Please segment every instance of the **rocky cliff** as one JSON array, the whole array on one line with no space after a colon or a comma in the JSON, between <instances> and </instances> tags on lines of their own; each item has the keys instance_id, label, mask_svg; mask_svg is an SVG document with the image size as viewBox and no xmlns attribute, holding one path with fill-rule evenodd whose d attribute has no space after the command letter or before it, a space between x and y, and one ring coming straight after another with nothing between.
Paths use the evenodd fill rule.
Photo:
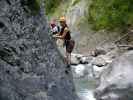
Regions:
<instances>
[{"instance_id":1,"label":"rocky cliff","mask_svg":"<svg viewBox=\"0 0 133 100\"><path fill-rule=\"evenodd\" d=\"M100 83L97 89L96 90L95 97L96 95L97 100L133 100L133 78L132 74L133 70L133 51L129 51L131 52L128 52L124 54L120 57L119 57L111 63L107 69L103 72L100 79Z\"/></svg>"},{"instance_id":2,"label":"rocky cliff","mask_svg":"<svg viewBox=\"0 0 133 100\"><path fill-rule=\"evenodd\" d=\"M66 72L66 67L63 62L62 58L57 50L55 45L52 41L47 34L47 26L43 11L40 10L32 15L33 8L32 4L34 4L35 0L0 0L0 100L75 100L76 98L75 92L73 84L71 72L68 69Z\"/></svg>"}]
</instances>

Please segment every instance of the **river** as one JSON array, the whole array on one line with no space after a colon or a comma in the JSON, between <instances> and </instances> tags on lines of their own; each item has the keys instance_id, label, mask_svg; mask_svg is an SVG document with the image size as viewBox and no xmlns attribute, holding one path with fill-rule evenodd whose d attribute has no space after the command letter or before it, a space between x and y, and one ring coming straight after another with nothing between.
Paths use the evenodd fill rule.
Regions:
<instances>
[{"instance_id":1,"label":"river","mask_svg":"<svg viewBox=\"0 0 133 100\"><path fill-rule=\"evenodd\" d=\"M92 78L85 77L81 77L83 78L74 78L75 87L78 95L80 99L81 100L96 100L93 95L94 91L96 88L96 82L93 76L93 78L91 77ZM65 51L63 47L62 46L58 46L58 50L59 49L61 54L64 55L65 54L64 51ZM76 66L79 72L80 74L80 71L83 69L81 68L77 66ZM74 70L76 69L72 67L73 76L75 76L74 73L75 75ZM91 73L91 68L90 71Z\"/></svg>"},{"instance_id":2,"label":"river","mask_svg":"<svg viewBox=\"0 0 133 100\"><path fill-rule=\"evenodd\" d=\"M81 100L96 100L93 95L94 91L96 87L96 84L95 80L86 78L81 78L79 79L74 79L74 81L76 89L78 95Z\"/></svg>"}]
</instances>

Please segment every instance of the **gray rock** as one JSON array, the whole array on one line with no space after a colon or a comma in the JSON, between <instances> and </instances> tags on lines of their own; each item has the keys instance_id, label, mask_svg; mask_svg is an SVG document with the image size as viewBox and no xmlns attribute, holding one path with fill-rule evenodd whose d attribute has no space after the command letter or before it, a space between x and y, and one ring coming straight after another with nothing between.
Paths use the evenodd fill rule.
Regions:
<instances>
[{"instance_id":1,"label":"gray rock","mask_svg":"<svg viewBox=\"0 0 133 100\"><path fill-rule=\"evenodd\" d=\"M85 57L81 57L80 60L80 64L86 64L91 63L91 62L93 59L93 57L89 56L87 57L83 56Z\"/></svg>"},{"instance_id":2,"label":"gray rock","mask_svg":"<svg viewBox=\"0 0 133 100\"><path fill-rule=\"evenodd\" d=\"M65 73L66 67L59 52L58 51L54 42L49 37L47 33L47 24L45 18L43 8L44 10L43 3L41 3L41 7L39 7L43 9L37 11L36 14L33 14L34 9L33 5L35 4L35 0L0 0L0 100L76 100L76 95L74 89L75 91L73 84L72 75L70 71L68 72L70 73Z\"/></svg>"},{"instance_id":3,"label":"gray rock","mask_svg":"<svg viewBox=\"0 0 133 100\"><path fill-rule=\"evenodd\" d=\"M107 67L99 67L95 65L93 67L93 72L94 78L98 79L102 73L106 68Z\"/></svg>"},{"instance_id":4,"label":"gray rock","mask_svg":"<svg viewBox=\"0 0 133 100\"><path fill-rule=\"evenodd\" d=\"M76 66L72 66L73 74L74 78L81 78L87 76L88 72L87 67L84 65L80 64Z\"/></svg>"},{"instance_id":5,"label":"gray rock","mask_svg":"<svg viewBox=\"0 0 133 100\"><path fill-rule=\"evenodd\" d=\"M131 52L126 53L120 57L118 58L110 64L110 65L104 72L101 76L100 81L100 83L97 89L96 88L95 96L97 99L98 100L133 100L133 51L129 51Z\"/></svg>"},{"instance_id":6,"label":"gray rock","mask_svg":"<svg viewBox=\"0 0 133 100\"><path fill-rule=\"evenodd\" d=\"M95 57L90 56L86 56L79 54L72 54L71 59L71 64L74 65L82 64L86 64L90 63L93 59Z\"/></svg>"},{"instance_id":7,"label":"gray rock","mask_svg":"<svg viewBox=\"0 0 133 100\"><path fill-rule=\"evenodd\" d=\"M77 56L76 55L72 55L71 58L71 65L78 65L80 62Z\"/></svg>"},{"instance_id":8,"label":"gray rock","mask_svg":"<svg viewBox=\"0 0 133 100\"><path fill-rule=\"evenodd\" d=\"M100 67L105 66L107 63L105 59L103 57L99 56L97 57L94 59L93 58L92 64Z\"/></svg>"},{"instance_id":9,"label":"gray rock","mask_svg":"<svg viewBox=\"0 0 133 100\"><path fill-rule=\"evenodd\" d=\"M107 52L103 49L96 48L92 53L92 56L96 57L100 55L105 55L106 53Z\"/></svg>"}]
</instances>

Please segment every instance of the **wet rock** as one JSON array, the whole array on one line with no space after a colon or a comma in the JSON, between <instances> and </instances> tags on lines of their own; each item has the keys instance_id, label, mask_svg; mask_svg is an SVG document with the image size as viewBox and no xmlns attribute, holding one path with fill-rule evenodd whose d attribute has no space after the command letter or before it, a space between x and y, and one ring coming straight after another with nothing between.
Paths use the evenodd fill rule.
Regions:
<instances>
[{"instance_id":1,"label":"wet rock","mask_svg":"<svg viewBox=\"0 0 133 100\"><path fill-rule=\"evenodd\" d=\"M75 78L81 78L87 75L88 74L87 71L88 71L86 66L81 64L80 64L76 66L72 66L73 72L74 79Z\"/></svg>"},{"instance_id":2,"label":"wet rock","mask_svg":"<svg viewBox=\"0 0 133 100\"><path fill-rule=\"evenodd\" d=\"M100 76L102 73L106 68L107 67L99 67L95 65L93 67L93 77L97 79L101 77Z\"/></svg>"},{"instance_id":3,"label":"wet rock","mask_svg":"<svg viewBox=\"0 0 133 100\"><path fill-rule=\"evenodd\" d=\"M78 58L76 59L80 59L84 56L81 54L77 54L73 53L72 56Z\"/></svg>"},{"instance_id":4,"label":"wet rock","mask_svg":"<svg viewBox=\"0 0 133 100\"><path fill-rule=\"evenodd\" d=\"M72 54L71 59L71 63L72 65L85 64L91 63L91 61L92 61L94 57L90 56L86 56L78 54Z\"/></svg>"},{"instance_id":5,"label":"wet rock","mask_svg":"<svg viewBox=\"0 0 133 100\"><path fill-rule=\"evenodd\" d=\"M76 55L72 55L71 58L71 65L78 65L80 63L79 59Z\"/></svg>"},{"instance_id":6,"label":"wet rock","mask_svg":"<svg viewBox=\"0 0 133 100\"><path fill-rule=\"evenodd\" d=\"M85 57L81 57L80 60L80 64L86 64L91 63L91 62L93 59L93 57L89 56L88 57L84 56Z\"/></svg>"},{"instance_id":7,"label":"wet rock","mask_svg":"<svg viewBox=\"0 0 133 100\"><path fill-rule=\"evenodd\" d=\"M57 51L55 43L50 38L47 33L47 24L45 19L43 2L42 4L41 2L38 12L36 8L36 13L34 12L34 8L32 4L35 4L35 0L0 0L0 100L76 100L76 95L74 91L72 76L71 74L65 74L66 65L65 65L59 52ZM31 12L33 11L34 13Z\"/></svg>"},{"instance_id":8,"label":"wet rock","mask_svg":"<svg viewBox=\"0 0 133 100\"><path fill-rule=\"evenodd\" d=\"M97 89L96 88L95 96L97 99L98 100L133 100L133 74L132 76L133 72L133 51L132 51L125 53L125 54L118 58L113 61L109 66L103 73L101 76L100 81L100 83Z\"/></svg>"}]
</instances>

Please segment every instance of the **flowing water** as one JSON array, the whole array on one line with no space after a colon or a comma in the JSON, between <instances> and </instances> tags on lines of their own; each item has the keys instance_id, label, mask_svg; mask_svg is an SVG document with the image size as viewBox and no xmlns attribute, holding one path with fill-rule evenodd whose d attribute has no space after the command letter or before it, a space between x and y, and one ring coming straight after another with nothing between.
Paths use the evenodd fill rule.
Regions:
<instances>
[{"instance_id":1,"label":"flowing water","mask_svg":"<svg viewBox=\"0 0 133 100\"><path fill-rule=\"evenodd\" d=\"M93 95L94 91L95 87L96 89L96 84L95 80L86 78L82 78L78 79L74 79L75 84L78 96L79 96L81 100L96 100Z\"/></svg>"}]
</instances>

